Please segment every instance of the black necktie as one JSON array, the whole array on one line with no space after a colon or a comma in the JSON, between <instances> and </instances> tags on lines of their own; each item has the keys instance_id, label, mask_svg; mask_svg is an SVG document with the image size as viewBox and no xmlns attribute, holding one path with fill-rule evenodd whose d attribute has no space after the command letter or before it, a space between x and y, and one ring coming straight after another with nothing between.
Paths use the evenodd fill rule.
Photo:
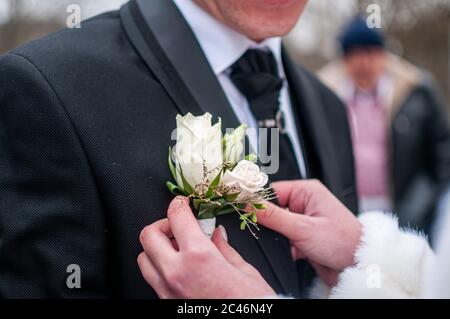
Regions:
<instances>
[{"instance_id":1,"label":"black necktie","mask_svg":"<svg viewBox=\"0 0 450 319\"><path fill-rule=\"evenodd\" d=\"M280 109L279 99L283 81L279 76L276 60L271 52L254 49L249 49L231 67L230 79L234 84L247 99L251 110L258 123L259 128L265 128L266 134L259 136L259 151L260 155L268 154L273 158L273 153L279 151L279 166L278 171L271 175L271 181L297 179L301 178L297 162L290 139L284 130L284 116ZM276 137L272 135L277 133L279 148L276 144L273 150L271 147L271 138ZM266 159L262 159L262 165L267 166L274 163L265 163Z\"/></svg>"},{"instance_id":2,"label":"black necktie","mask_svg":"<svg viewBox=\"0 0 450 319\"><path fill-rule=\"evenodd\" d=\"M283 85L283 81L279 76L277 64L275 59L271 52L265 52L260 50L250 49L232 66L230 76L231 80L240 91L247 99L251 110L260 128L277 128L278 130L268 130L268 131L279 135L279 159L280 163L278 172L270 176L271 181L299 179L302 178L298 166L291 142L288 136L284 131L284 123L279 103L280 91ZM306 289L310 284L312 278L314 278L314 272L305 260L297 262L299 274L299 286L302 292L301 296L306 297ZM261 154L261 148L265 148L270 150L269 144L264 144L264 140L260 138L259 147ZM267 140L270 141L270 133Z\"/></svg>"}]
</instances>

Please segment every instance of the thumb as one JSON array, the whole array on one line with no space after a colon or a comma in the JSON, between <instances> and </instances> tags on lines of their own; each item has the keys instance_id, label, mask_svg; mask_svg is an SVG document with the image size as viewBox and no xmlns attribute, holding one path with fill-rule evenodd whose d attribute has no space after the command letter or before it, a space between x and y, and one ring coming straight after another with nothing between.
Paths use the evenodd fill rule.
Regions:
<instances>
[{"instance_id":1,"label":"thumb","mask_svg":"<svg viewBox=\"0 0 450 319\"><path fill-rule=\"evenodd\" d=\"M179 246L182 250L190 246L198 245L199 242L205 241L205 237L201 230L199 225L189 205L189 199L182 196L178 196L170 203L167 214L171 231Z\"/></svg>"},{"instance_id":2,"label":"thumb","mask_svg":"<svg viewBox=\"0 0 450 319\"><path fill-rule=\"evenodd\" d=\"M301 230L309 225L309 220L311 217L300 214L290 212L289 210L279 207L272 203L268 202L264 204L266 205L266 209L261 210L257 212L258 223L279 233L291 240L296 240L302 232Z\"/></svg>"},{"instance_id":3,"label":"thumb","mask_svg":"<svg viewBox=\"0 0 450 319\"><path fill-rule=\"evenodd\" d=\"M222 226L216 228L213 234L212 239L213 242L228 262L237 268L240 269L247 265L247 262L240 256L238 252L229 245L227 241L226 229Z\"/></svg>"}]
</instances>

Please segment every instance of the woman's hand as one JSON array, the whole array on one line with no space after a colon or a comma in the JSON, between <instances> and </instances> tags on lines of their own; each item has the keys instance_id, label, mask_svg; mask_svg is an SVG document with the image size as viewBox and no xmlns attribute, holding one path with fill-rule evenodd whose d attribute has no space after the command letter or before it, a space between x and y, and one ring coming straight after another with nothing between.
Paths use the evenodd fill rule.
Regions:
<instances>
[{"instance_id":1,"label":"woman's hand","mask_svg":"<svg viewBox=\"0 0 450 319\"><path fill-rule=\"evenodd\" d=\"M293 249L294 258L306 258L312 265L325 282L331 286L336 284L338 274L347 267L354 264L354 254L360 241L362 231L360 222L325 186L318 181L312 180L300 180L296 181L277 182L272 185L278 196L279 203L284 209L270 203L265 211L258 213L258 222L263 225L280 233L290 239Z\"/></svg>"},{"instance_id":2,"label":"woman's hand","mask_svg":"<svg viewBox=\"0 0 450 319\"><path fill-rule=\"evenodd\" d=\"M138 257L138 264L144 278L153 288L160 298L199 298L257 298L276 295L272 289L253 266L249 264L227 243L225 229L222 227L216 228L211 241L203 234L189 206L188 198L178 197L171 202L168 211L168 218L157 222L145 228L141 233L140 240L144 250Z\"/></svg>"}]
</instances>

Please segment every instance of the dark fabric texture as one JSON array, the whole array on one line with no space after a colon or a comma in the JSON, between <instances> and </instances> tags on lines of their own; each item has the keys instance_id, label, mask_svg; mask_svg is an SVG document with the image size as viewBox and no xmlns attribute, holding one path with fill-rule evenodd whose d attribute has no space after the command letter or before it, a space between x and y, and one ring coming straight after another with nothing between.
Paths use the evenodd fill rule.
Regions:
<instances>
[{"instance_id":1,"label":"dark fabric texture","mask_svg":"<svg viewBox=\"0 0 450 319\"><path fill-rule=\"evenodd\" d=\"M436 205L442 195L447 189L450 183L450 124L443 100L439 93L433 88L437 87L430 78L424 76L423 80L417 85L412 90L406 97L394 115L390 129L392 150L391 163L394 202L396 203L394 210L397 214L402 225L415 227L423 231L430 236L433 223L435 219Z\"/></svg>"},{"instance_id":2,"label":"dark fabric texture","mask_svg":"<svg viewBox=\"0 0 450 319\"><path fill-rule=\"evenodd\" d=\"M284 124L280 119L278 124L276 118L277 111L280 111L280 93L283 85L283 81L279 76L279 72L275 58L272 53L256 49L250 49L244 53L232 67L230 77L232 81L240 91L247 99L250 108L252 112L259 124L259 128L264 129L265 132L260 132L259 143L259 154L262 159L261 167L272 165L274 161L278 162L278 169L276 173L270 175L272 181L298 179L302 177L300 173L291 140L279 125L283 126ZM266 126L267 120L272 120L276 126ZM275 146L274 150L271 146Z\"/></svg>"},{"instance_id":3,"label":"dark fabric texture","mask_svg":"<svg viewBox=\"0 0 450 319\"><path fill-rule=\"evenodd\" d=\"M233 65L231 68L230 78L235 85L246 98L249 103L250 108L257 121L269 119L275 119L275 115L279 108L279 102L280 92L283 82L278 73L278 69L275 58L271 52L266 52L256 49L249 49Z\"/></svg>"},{"instance_id":4,"label":"dark fabric texture","mask_svg":"<svg viewBox=\"0 0 450 319\"><path fill-rule=\"evenodd\" d=\"M64 30L26 45L0 57L0 197L0 298L156 298L155 293L143 279L135 261L142 249L139 240L140 231L147 225L166 217L166 210L172 197L164 184L171 179L167 163L167 154L176 115L186 109L198 112L192 98L197 94L185 80L183 66L163 64L153 57L156 52L168 54L162 41L158 47L154 39L162 40L160 32L154 34L155 39L147 38L150 34L141 31L143 19L127 5L120 11L102 15L83 23L81 29ZM337 98L306 70L297 71L285 54L284 60L296 110L298 124L302 132L308 158L317 162L309 166L309 177L320 178L353 212L357 210L350 136L344 108ZM282 236L263 228L258 242L247 232L239 231L239 220L233 214L219 217L218 223L227 227L230 242L245 259L256 267L277 292L298 296L306 288L299 285L299 276L290 255L289 242ZM81 270L81 289L70 289L66 286L67 266L78 264ZM177 36L186 29L177 14L170 21L172 28L165 28L166 36ZM208 78L203 72L212 72L207 64L197 64L195 74L189 74L200 82ZM174 11L171 1L155 1L146 3L161 6L161 14ZM198 47L193 34L183 34L183 47ZM215 116L233 119L229 107L213 112ZM224 95L212 83L204 88L206 94ZM188 67L196 53L191 51L185 57ZM207 100L208 104L215 108L215 100ZM171 69L180 73L171 77Z\"/></svg>"}]
</instances>

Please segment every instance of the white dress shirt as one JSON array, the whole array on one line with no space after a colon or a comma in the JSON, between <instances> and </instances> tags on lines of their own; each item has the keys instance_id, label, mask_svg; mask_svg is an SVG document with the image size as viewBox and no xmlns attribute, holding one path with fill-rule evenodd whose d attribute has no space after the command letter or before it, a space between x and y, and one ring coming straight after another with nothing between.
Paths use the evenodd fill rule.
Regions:
<instances>
[{"instance_id":1,"label":"white dress shirt","mask_svg":"<svg viewBox=\"0 0 450 319\"><path fill-rule=\"evenodd\" d=\"M192 29L212 69L216 75L231 105L236 116L240 122L248 125L251 129L247 131L250 145L252 149L257 150L258 143L257 134L258 125L249 107L247 100L234 85L229 77L230 67L250 48L260 48L266 50L271 50L277 62L280 77L285 81L280 93L280 107L285 117L285 129L292 143L302 177L306 178L306 169L300 143L297 132L289 95L288 86L285 76L281 53L281 37L270 38L260 43L255 42L220 22L206 12L191 0L173 0Z\"/></svg>"}]
</instances>

